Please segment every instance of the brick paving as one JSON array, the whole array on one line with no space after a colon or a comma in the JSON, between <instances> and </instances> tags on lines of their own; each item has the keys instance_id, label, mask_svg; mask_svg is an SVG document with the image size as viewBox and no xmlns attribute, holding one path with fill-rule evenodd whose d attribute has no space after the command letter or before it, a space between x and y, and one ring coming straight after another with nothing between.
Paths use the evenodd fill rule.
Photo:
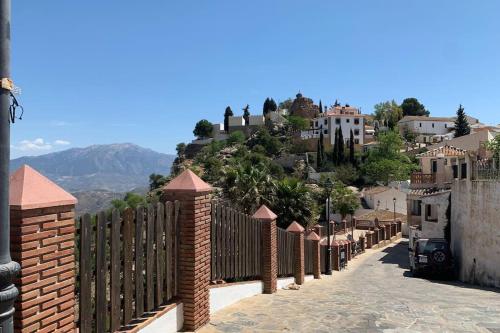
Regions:
<instances>
[{"instance_id":1,"label":"brick paving","mask_svg":"<svg viewBox=\"0 0 500 333\"><path fill-rule=\"evenodd\" d=\"M298 290L279 290L276 294L251 297L224 309L213 315L210 323L199 331L204 333L223 332L410 332L500 332L500 295L499 291L473 287L454 282L433 281L411 277L407 265L407 241L389 245L385 249L371 250L350 262L348 270L334 273L333 277L308 282Z\"/></svg>"}]
</instances>

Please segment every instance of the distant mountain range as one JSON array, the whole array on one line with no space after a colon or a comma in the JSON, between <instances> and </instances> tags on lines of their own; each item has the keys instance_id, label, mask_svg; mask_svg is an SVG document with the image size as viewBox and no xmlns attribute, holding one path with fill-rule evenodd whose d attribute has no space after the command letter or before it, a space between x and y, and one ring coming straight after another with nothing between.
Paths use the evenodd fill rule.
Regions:
<instances>
[{"instance_id":1,"label":"distant mountain range","mask_svg":"<svg viewBox=\"0 0 500 333\"><path fill-rule=\"evenodd\" d=\"M87 198L84 202L89 200L98 204L101 197L107 202L113 198L121 197L123 193L130 191L144 192L148 185L150 174L155 173L168 175L175 156L156 152L150 149L143 148L134 144L127 143L123 144L95 145L84 148L74 148L63 151L32 157L23 157L11 160L10 167L11 173L24 164L28 164L65 189L78 197ZM82 201L81 205L87 205Z\"/></svg>"}]
</instances>

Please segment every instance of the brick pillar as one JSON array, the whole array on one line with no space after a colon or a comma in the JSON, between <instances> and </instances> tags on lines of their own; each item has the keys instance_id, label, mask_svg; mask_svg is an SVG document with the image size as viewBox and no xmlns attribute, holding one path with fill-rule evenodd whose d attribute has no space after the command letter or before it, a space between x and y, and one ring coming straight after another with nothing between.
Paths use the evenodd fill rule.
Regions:
<instances>
[{"instance_id":1,"label":"brick pillar","mask_svg":"<svg viewBox=\"0 0 500 333\"><path fill-rule=\"evenodd\" d=\"M345 246L347 258L347 259L349 262L352 258L352 249L351 251L352 246L352 242L350 241L346 241L344 246Z\"/></svg>"},{"instance_id":2,"label":"brick pillar","mask_svg":"<svg viewBox=\"0 0 500 333\"><path fill-rule=\"evenodd\" d=\"M374 232L372 236L373 237L372 246L375 245L379 243L379 239L380 231L378 227L375 227L373 232Z\"/></svg>"},{"instance_id":3,"label":"brick pillar","mask_svg":"<svg viewBox=\"0 0 500 333\"><path fill-rule=\"evenodd\" d=\"M211 224L211 196L212 188L204 182L190 170L186 170L167 185L164 189L164 196L167 201L179 200L180 204L179 221L179 249L178 253L179 289L179 296L183 304L184 330L195 331L210 321L209 289L211 264L210 228Z\"/></svg>"},{"instance_id":4,"label":"brick pillar","mask_svg":"<svg viewBox=\"0 0 500 333\"><path fill-rule=\"evenodd\" d=\"M361 235L359 238L361 251L364 252L366 247L366 239L364 235Z\"/></svg>"},{"instance_id":5,"label":"brick pillar","mask_svg":"<svg viewBox=\"0 0 500 333\"><path fill-rule=\"evenodd\" d=\"M372 248L373 242L373 235L372 231L368 231L366 234L366 248L368 249Z\"/></svg>"},{"instance_id":6,"label":"brick pillar","mask_svg":"<svg viewBox=\"0 0 500 333\"><path fill-rule=\"evenodd\" d=\"M307 237L307 239L312 241L313 245L313 274L315 279L320 279L321 277L321 268L320 257L321 259L320 252L321 251L320 242L321 238L313 231Z\"/></svg>"},{"instance_id":7,"label":"brick pillar","mask_svg":"<svg viewBox=\"0 0 500 333\"><path fill-rule=\"evenodd\" d=\"M385 239L390 241L391 237L391 224L387 224L384 226L385 232Z\"/></svg>"},{"instance_id":8,"label":"brick pillar","mask_svg":"<svg viewBox=\"0 0 500 333\"><path fill-rule=\"evenodd\" d=\"M276 220L277 216L268 208L263 204L255 213L252 217L262 221L262 258L263 262L262 271L262 278L264 286L264 293L269 294L277 292L277 233Z\"/></svg>"},{"instance_id":9,"label":"brick pillar","mask_svg":"<svg viewBox=\"0 0 500 333\"><path fill-rule=\"evenodd\" d=\"M13 260L17 261L21 266L20 275L14 280L20 292L15 304L14 326L16 332L73 332L75 328L75 288L75 229L74 210L77 200L71 195L30 167L24 165L13 174L10 179L11 252Z\"/></svg>"},{"instance_id":10,"label":"brick pillar","mask_svg":"<svg viewBox=\"0 0 500 333\"><path fill-rule=\"evenodd\" d=\"M295 283L299 285L304 284L305 274L304 246L304 233L305 229L301 225L294 221L290 225L286 230L294 234L295 239L294 244L294 271Z\"/></svg>"},{"instance_id":11,"label":"brick pillar","mask_svg":"<svg viewBox=\"0 0 500 333\"><path fill-rule=\"evenodd\" d=\"M340 271L340 247L338 243L334 242L332 246L332 252L331 250L332 256L332 269L338 271Z\"/></svg>"}]
</instances>

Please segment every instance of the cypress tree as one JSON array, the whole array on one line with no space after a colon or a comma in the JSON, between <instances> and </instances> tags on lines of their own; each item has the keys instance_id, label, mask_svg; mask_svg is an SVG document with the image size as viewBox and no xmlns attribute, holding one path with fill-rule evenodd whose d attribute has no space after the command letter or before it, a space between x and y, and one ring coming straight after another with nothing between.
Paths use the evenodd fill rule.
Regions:
<instances>
[{"instance_id":1,"label":"cypress tree","mask_svg":"<svg viewBox=\"0 0 500 333\"><path fill-rule=\"evenodd\" d=\"M339 127L338 142L338 164L343 164L345 160L345 146L343 136L342 129L343 128Z\"/></svg>"},{"instance_id":2,"label":"cypress tree","mask_svg":"<svg viewBox=\"0 0 500 333\"><path fill-rule=\"evenodd\" d=\"M350 132L349 147L349 159L351 164L354 165L355 163L355 157L354 144L354 140L353 131L351 128Z\"/></svg>"},{"instance_id":3,"label":"cypress tree","mask_svg":"<svg viewBox=\"0 0 500 333\"><path fill-rule=\"evenodd\" d=\"M317 158L317 167L318 171L321 169L324 163L324 148L323 139L324 139L322 130L320 130L320 137L318 141Z\"/></svg>"},{"instance_id":4,"label":"cypress tree","mask_svg":"<svg viewBox=\"0 0 500 333\"><path fill-rule=\"evenodd\" d=\"M243 107L243 117L245 121L245 126L248 126L249 124L249 120L250 114L249 109L249 107L248 103L244 109Z\"/></svg>"},{"instance_id":5,"label":"cypress tree","mask_svg":"<svg viewBox=\"0 0 500 333\"><path fill-rule=\"evenodd\" d=\"M471 130L463 107L460 105L458 110L457 111L457 116L455 122L455 137L461 137L459 136L469 135Z\"/></svg>"},{"instance_id":6,"label":"cypress tree","mask_svg":"<svg viewBox=\"0 0 500 333\"><path fill-rule=\"evenodd\" d=\"M319 104L319 112L322 113L323 113L323 109L322 102L320 99Z\"/></svg>"},{"instance_id":7,"label":"cypress tree","mask_svg":"<svg viewBox=\"0 0 500 333\"><path fill-rule=\"evenodd\" d=\"M338 165L338 128L336 128L335 131L334 143L333 150L332 161L334 165Z\"/></svg>"},{"instance_id":8,"label":"cypress tree","mask_svg":"<svg viewBox=\"0 0 500 333\"><path fill-rule=\"evenodd\" d=\"M229 117L234 115L233 114L232 109L231 110L230 106L227 106L225 110L224 117L224 131L227 132L229 131Z\"/></svg>"}]
</instances>

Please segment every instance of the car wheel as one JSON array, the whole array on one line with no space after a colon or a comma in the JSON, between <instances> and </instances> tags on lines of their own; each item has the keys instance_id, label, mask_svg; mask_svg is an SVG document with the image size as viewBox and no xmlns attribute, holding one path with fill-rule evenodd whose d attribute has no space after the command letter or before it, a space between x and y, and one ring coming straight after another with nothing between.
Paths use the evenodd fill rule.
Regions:
<instances>
[{"instance_id":1,"label":"car wheel","mask_svg":"<svg viewBox=\"0 0 500 333\"><path fill-rule=\"evenodd\" d=\"M437 250L432 253L431 257L433 261L434 262L438 264L442 264L446 262L447 258L447 256L445 252L440 250Z\"/></svg>"}]
</instances>

